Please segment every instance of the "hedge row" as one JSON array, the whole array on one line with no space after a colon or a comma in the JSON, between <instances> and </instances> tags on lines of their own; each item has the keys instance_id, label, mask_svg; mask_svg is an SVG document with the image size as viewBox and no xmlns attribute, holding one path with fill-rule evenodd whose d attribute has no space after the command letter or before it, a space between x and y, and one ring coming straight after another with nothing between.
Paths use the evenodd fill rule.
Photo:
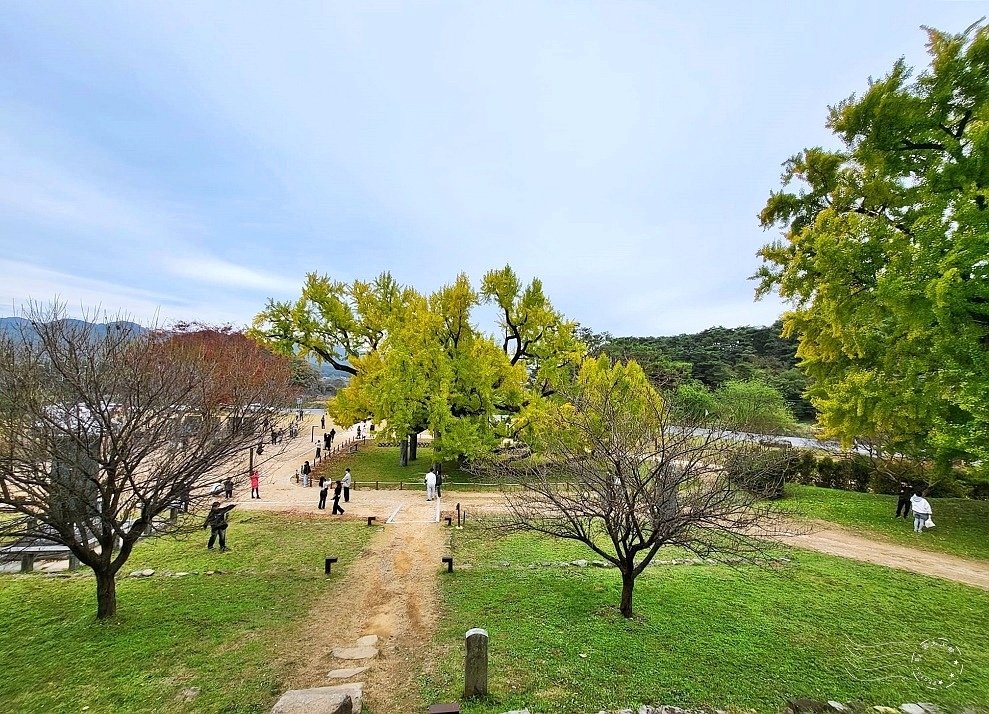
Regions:
<instances>
[{"instance_id":1,"label":"hedge row","mask_svg":"<svg viewBox=\"0 0 989 714\"><path fill-rule=\"evenodd\" d=\"M948 475L937 477L929 466L905 461L876 461L858 453L838 456L822 455L812 450L798 449L767 449L747 448L738 451L726 466L738 482L754 484L752 490L768 496L779 491L778 484L788 482L836 489L883 494L896 494L901 481L923 489L932 497L966 497L989 501L989 482L984 474L954 468Z\"/></svg>"}]
</instances>

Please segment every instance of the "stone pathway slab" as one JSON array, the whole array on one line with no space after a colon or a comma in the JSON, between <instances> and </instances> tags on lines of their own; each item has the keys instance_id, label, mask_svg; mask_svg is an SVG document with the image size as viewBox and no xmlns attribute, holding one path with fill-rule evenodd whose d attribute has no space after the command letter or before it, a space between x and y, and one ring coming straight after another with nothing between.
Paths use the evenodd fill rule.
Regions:
<instances>
[{"instance_id":1,"label":"stone pathway slab","mask_svg":"<svg viewBox=\"0 0 989 714\"><path fill-rule=\"evenodd\" d=\"M355 660L362 660L374 658L378 655L378 650L373 647L341 647L332 649L332 655L338 659Z\"/></svg>"},{"instance_id":2,"label":"stone pathway slab","mask_svg":"<svg viewBox=\"0 0 989 714\"><path fill-rule=\"evenodd\" d=\"M284 693L271 710L271 714L355 714L361 711L363 691L363 683L354 683L299 690L290 690Z\"/></svg>"}]
</instances>

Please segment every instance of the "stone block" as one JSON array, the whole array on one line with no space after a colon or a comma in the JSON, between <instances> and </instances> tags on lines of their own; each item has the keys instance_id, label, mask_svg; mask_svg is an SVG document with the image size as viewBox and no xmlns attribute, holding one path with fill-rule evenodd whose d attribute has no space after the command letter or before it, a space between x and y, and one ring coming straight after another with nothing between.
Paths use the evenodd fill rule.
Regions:
<instances>
[{"instance_id":1,"label":"stone block","mask_svg":"<svg viewBox=\"0 0 989 714\"><path fill-rule=\"evenodd\" d=\"M363 683L356 683L297 690L291 690L284 693L271 710L271 714L356 714L361 711Z\"/></svg>"},{"instance_id":2,"label":"stone block","mask_svg":"<svg viewBox=\"0 0 989 714\"><path fill-rule=\"evenodd\" d=\"M362 660L374 658L378 655L378 650L373 647L341 647L332 649L332 655L338 659L355 660Z\"/></svg>"},{"instance_id":3,"label":"stone block","mask_svg":"<svg viewBox=\"0 0 989 714\"><path fill-rule=\"evenodd\" d=\"M361 674L368 670L368 666L359 667L336 669L329 672L327 676L331 679L347 679Z\"/></svg>"}]
</instances>

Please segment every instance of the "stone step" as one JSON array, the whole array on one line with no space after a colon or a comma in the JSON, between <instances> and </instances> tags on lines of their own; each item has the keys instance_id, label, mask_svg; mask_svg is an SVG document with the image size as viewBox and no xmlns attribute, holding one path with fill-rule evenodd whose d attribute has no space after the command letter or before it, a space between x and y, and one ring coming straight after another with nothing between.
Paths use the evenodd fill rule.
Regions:
<instances>
[{"instance_id":1,"label":"stone step","mask_svg":"<svg viewBox=\"0 0 989 714\"><path fill-rule=\"evenodd\" d=\"M327 676L331 679L347 679L362 674L370 668L367 666L360 667L336 669L329 672Z\"/></svg>"},{"instance_id":2,"label":"stone step","mask_svg":"<svg viewBox=\"0 0 989 714\"><path fill-rule=\"evenodd\" d=\"M340 647L332 649L332 655L338 659L353 660L362 660L374 658L378 655L378 650L373 647Z\"/></svg>"},{"instance_id":3,"label":"stone step","mask_svg":"<svg viewBox=\"0 0 989 714\"><path fill-rule=\"evenodd\" d=\"M298 690L290 690L284 693L271 710L271 714L356 714L361 712L363 688L363 683L351 683Z\"/></svg>"}]
</instances>

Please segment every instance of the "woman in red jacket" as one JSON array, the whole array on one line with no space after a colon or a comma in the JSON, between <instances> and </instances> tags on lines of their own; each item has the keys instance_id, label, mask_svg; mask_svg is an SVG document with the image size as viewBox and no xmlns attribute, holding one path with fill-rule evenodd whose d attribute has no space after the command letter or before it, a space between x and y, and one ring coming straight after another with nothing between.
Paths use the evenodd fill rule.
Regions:
<instances>
[{"instance_id":1,"label":"woman in red jacket","mask_svg":"<svg viewBox=\"0 0 989 714\"><path fill-rule=\"evenodd\" d=\"M259 474L257 470L253 470L250 475L251 493L251 498L254 499L255 498L260 499L259 490Z\"/></svg>"}]
</instances>

